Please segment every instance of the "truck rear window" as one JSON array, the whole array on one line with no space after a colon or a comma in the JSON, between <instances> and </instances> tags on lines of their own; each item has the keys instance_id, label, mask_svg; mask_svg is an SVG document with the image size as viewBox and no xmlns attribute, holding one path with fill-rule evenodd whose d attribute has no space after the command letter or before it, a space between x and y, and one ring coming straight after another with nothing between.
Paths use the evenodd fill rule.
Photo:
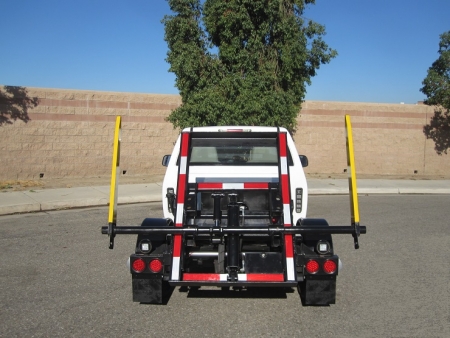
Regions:
<instances>
[{"instance_id":1,"label":"truck rear window","mask_svg":"<svg viewBox=\"0 0 450 338\"><path fill-rule=\"evenodd\" d=\"M191 141L190 159L189 165L278 165L277 138L260 138L238 137L228 138L207 137L197 138L193 137Z\"/></svg>"}]
</instances>

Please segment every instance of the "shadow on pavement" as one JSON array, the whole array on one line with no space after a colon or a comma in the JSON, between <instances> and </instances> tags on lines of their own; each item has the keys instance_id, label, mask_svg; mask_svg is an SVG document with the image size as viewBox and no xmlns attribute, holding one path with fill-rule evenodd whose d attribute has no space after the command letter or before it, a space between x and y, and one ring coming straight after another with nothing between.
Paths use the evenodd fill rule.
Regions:
<instances>
[{"instance_id":1,"label":"shadow on pavement","mask_svg":"<svg viewBox=\"0 0 450 338\"><path fill-rule=\"evenodd\" d=\"M293 293L296 291L292 288L282 287L277 288L271 287L260 287L228 289L229 288L212 288L210 287L202 289L201 287L180 287L179 292L188 292L187 298L236 298L243 299L247 298L264 299L286 299L288 293Z\"/></svg>"}]
</instances>

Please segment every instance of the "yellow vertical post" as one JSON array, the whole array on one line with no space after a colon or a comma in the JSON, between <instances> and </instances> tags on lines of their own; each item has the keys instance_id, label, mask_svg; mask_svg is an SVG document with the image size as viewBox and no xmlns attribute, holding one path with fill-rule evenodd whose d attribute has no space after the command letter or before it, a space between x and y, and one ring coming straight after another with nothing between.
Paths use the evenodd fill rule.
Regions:
<instances>
[{"instance_id":1,"label":"yellow vertical post","mask_svg":"<svg viewBox=\"0 0 450 338\"><path fill-rule=\"evenodd\" d=\"M110 193L109 206L109 216L108 216L110 243L110 249L112 249L114 244L114 227L116 226L117 216L118 187L118 181L120 173L120 162L121 122L121 116L117 116L116 119L113 148L112 170L111 175Z\"/></svg>"},{"instance_id":2,"label":"yellow vertical post","mask_svg":"<svg viewBox=\"0 0 450 338\"><path fill-rule=\"evenodd\" d=\"M347 160L349 175L349 185L350 201L351 217L351 221L352 225L359 224L359 209L357 191L356 173L354 155L353 140L351 123L349 115L345 115L346 136L347 156Z\"/></svg>"}]
</instances>

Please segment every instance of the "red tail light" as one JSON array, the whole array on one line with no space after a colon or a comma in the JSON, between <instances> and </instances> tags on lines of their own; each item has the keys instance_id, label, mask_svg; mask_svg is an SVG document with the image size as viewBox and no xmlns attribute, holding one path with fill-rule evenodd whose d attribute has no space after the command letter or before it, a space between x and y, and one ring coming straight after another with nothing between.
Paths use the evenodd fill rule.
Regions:
<instances>
[{"instance_id":1,"label":"red tail light","mask_svg":"<svg viewBox=\"0 0 450 338\"><path fill-rule=\"evenodd\" d=\"M313 260L309 260L306 264L305 268L308 273L313 274L317 273L319 270L319 263L317 261Z\"/></svg>"},{"instance_id":2,"label":"red tail light","mask_svg":"<svg viewBox=\"0 0 450 338\"><path fill-rule=\"evenodd\" d=\"M162 262L159 259L155 259L150 261L149 266L150 270L155 273L160 272L162 270L163 266Z\"/></svg>"},{"instance_id":3,"label":"red tail light","mask_svg":"<svg viewBox=\"0 0 450 338\"><path fill-rule=\"evenodd\" d=\"M144 271L146 265L143 259L138 258L132 262L132 270L138 273L140 273Z\"/></svg>"},{"instance_id":4,"label":"red tail light","mask_svg":"<svg viewBox=\"0 0 450 338\"><path fill-rule=\"evenodd\" d=\"M335 273L337 269L337 265L335 261L331 260L326 260L323 266L324 271L329 274L331 274Z\"/></svg>"}]
</instances>

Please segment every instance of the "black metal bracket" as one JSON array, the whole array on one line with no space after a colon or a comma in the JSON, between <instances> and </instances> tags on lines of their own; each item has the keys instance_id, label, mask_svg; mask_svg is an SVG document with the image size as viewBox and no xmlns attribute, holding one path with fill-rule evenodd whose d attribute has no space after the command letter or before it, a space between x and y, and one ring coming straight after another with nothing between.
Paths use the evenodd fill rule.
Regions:
<instances>
[{"instance_id":1,"label":"black metal bracket","mask_svg":"<svg viewBox=\"0 0 450 338\"><path fill-rule=\"evenodd\" d=\"M211 196L212 197L214 201L213 210L213 218L215 225L216 226L220 226L222 218L221 205L221 199L226 195L222 193L212 193Z\"/></svg>"},{"instance_id":2,"label":"black metal bracket","mask_svg":"<svg viewBox=\"0 0 450 338\"><path fill-rule=\"evenodd\" d=\"M176 205L175 200L176 202L176 196L174 193L173 189L169 188L167 193L166 196L168 203L168 208L169 212L175 215L176 211Z\"/></svg>"},{"instance_id":3,"label":"black metal bracket","mask_svg":"<svg viewBox=\"0 0 450 338\"><path fill-rule=\"evenodd\" d=\"M116 224L114 223L109 223L108 226L107 231L108 229L107 233L110 239L109 248L109 249L113 249L114 247L114 240L116 233ZM102 229L102 234L104 234L103 230L103 226Z\"/></svg>"},{"instance_id":4,"label":"black metal bracket","mask_svg":"<svg viewBox=\"0 0 450 338\"><path fill-rule=\"evenodd\" d=\"M353 230L352 234L354 241L354 245L355 249L359 249L359 244L358 237L360 236L361 232L361 227L359 224L359 222L356 222L352 224ZM366 233L366 230L364 226L364 232L362 233Z\"/></svg>"}]
</instances>

